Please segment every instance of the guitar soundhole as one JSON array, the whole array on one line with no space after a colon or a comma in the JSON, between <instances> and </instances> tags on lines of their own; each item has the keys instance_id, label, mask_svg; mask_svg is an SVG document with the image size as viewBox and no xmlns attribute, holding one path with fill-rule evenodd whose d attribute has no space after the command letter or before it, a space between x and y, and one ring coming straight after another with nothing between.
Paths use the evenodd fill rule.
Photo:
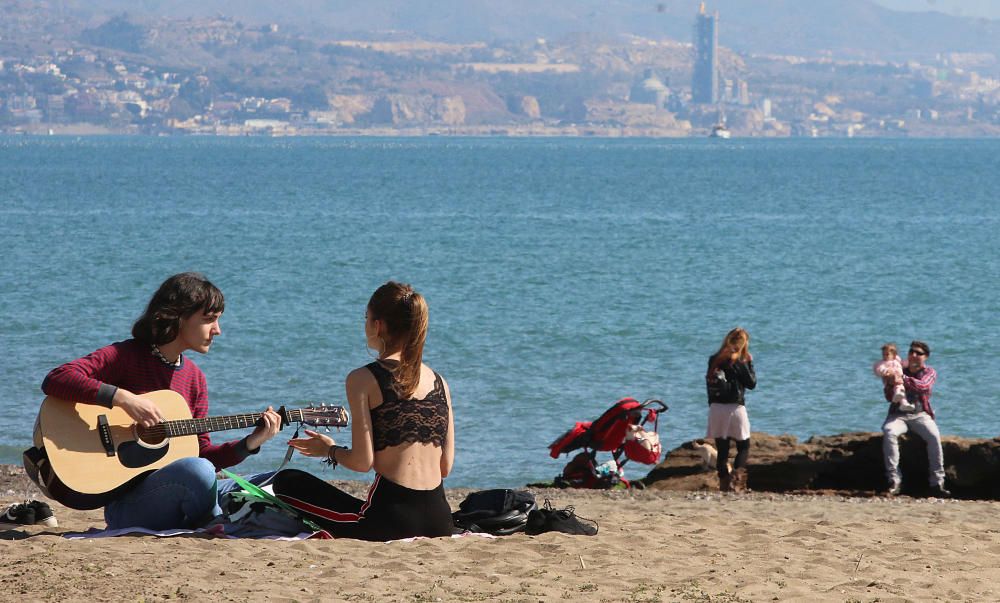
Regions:
<instances>
[{"instance_id":1,"label":"guitar soundhole","mask_svg":"<svg viewBox=\"0 0 1000 603\"><path fill-rule=\"evenodd\" d=\"M156 447L147 446L142 441L125 441L117 449L117 457L122 466L134 469L147 467L163 459L168 453L170 449L169 446L163 445Z\"/></svg>"},{"instance_id":2,"label":"guitar soundhole","mask_svg":"<svg viewBox=\"0 0 1000 603\"><path fill-rule=\"evenodd\" d=\"M134 424L133 429L135 440L141 445L148 448L158 448L164 445L167 439L163 430L162 426L156 426L152 428L146 428L138 424Z\"/></svg>"}]
</instances>

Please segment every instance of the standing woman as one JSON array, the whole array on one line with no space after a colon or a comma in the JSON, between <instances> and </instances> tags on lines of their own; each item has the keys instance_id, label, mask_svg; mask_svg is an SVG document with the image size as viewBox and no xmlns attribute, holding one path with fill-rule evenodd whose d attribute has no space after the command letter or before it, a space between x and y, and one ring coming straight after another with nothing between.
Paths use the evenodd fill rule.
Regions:
<instances>
[{"instance_id":1,"label":"standing woman","mask_svg":"<svg viewBox=\"0 0 1000 603\"><path fill-rule=\"evenodd\" d=\"M707 437L715 440L717 451L717 468L721 491L732 491L744 488L746 484L746 468L750 444L750 426L745 404L745 389L755 389L756 378L751 354L748 349L750 337L746 330L736 327L726 335L719 350L709 359L706 377L709 407ZM728 467L729 446L730 440L735 440L737 452L731 473Z\"/></svg>"},{"instance_id":2,"label":"standing woman","mask_svg":"<svg viewBox=\"0 0 1000 603\"><path fill-rule=\"evenodd\" d=\"M346 392L352 415L352 448L339 446L329 436L306 430L306 438L293 439L288 444L307 456L324 458L332 465L364 473L374 468L376 473L365 500L358 499L311 475L294 469L277 473L273 489L280 498L307 514L335 536L381 541L420 536L449 536L454 532L451 510L444 493L443 480L451 471L454 459L454 425L449 388L444 379L421 361L428 323L428 307L423 297L408 285L391 281L378 288L371 297L366 310L365 331L368 346L378 353L378 360L351 372L346 379Z\"/></svg>"}]
</instances>

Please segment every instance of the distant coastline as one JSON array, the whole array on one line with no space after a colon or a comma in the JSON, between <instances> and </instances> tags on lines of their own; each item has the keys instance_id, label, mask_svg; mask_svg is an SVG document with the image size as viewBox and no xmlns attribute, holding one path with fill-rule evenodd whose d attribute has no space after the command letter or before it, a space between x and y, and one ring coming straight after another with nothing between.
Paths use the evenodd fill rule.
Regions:
<instances>
[{"instance_id":1,"label":"distant coastline","mask_svg":"<svg viewBox=\"0 0 1000 603\"><path fill-rule=\"evenodd\" d=\"M734 8L723 14L711 8L696 14L692 7L659 5L654 17L638 5L617 28L603 21L601 33L557 33L515 10L519 36L463 30L458 37L421 34L417 23L400 24L400 31L286 28L283 22L254 23L223 14L190 18L152 14L88 11L57 14L35 0L19 4L0 25L0 133L87 135L115 134L249 136L458 136L699 138L722 123L734 138L805 138L900 137L939 138L1000 137L1000 48L987 41L996 39L990 23L928 15L941 38L915 33L906 18L887 10L875 13L844 8L849 31L820 32L831 24L822 8L803 10L791 25L782 19L767 21L761 14L791 16L777 3L769 9L755 5L752 16ZM478 2L485 23L501 21L489 5ZM774 44L775 38L802 38L805 44ZM768 31L777 22L795 35Z\"/></svg>"},{"instance_id":2,"label":"distant coastline","mask_svg":"<svg viewBox=\"0 0 1000 603\"><path fill-rule=\"evenodd\" d=\"M709 137L710 130L706 128L684 130L642 127L620 127L596 125L555 126L535 125L491 125L447 127L371 128L350 128L320 129L291 127L258 129L235 126L207 127L203 129L150 132L131 127L115 128L92 124L41 124L4 130L0 128L0 135L11 136L25 135L30 136L169 136L173 137L208 136L227 138L250 137L389 137L414 138L425 137L570 138L631 138L696 139ZM853 138L934 139L985 139L1000 138L1000 125L975 124L967 127L923 128L906 131L862 131L850 136L834 134L811 136L791 136L772 133L734 134L731 139L815 138L820 139Z\"/></svg>"}]
</instances>

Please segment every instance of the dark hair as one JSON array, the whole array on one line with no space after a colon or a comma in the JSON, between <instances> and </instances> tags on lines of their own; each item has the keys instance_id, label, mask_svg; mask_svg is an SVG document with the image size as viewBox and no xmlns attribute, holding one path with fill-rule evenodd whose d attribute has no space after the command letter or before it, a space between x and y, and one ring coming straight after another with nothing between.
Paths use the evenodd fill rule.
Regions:
<instances>
[{"instance_id":1,"label":"dark hair","mask_svg":"<svg viewBox=\"0 0 1000 603\"><path fill-rule=\"evenodd\" d=\"M929 345L925 342L918 340L913 340L910 345L910 349L918 348L923 351L925 356L929 357L931 352Z\"/></svg>"},{"instance_id":2,"label":"dark hair","mask_svg":"<svg viewBox=\"0 0 1000 603\"><path fill-rule=\"evenodd\" d=\"M423 349L426 337L428 322L428 308L424 298L409 285L393 281L389 281L377 289L370 298L368 309L373 319L383 320L388 331L389 345L401 348L400 364L393 370L394 381L393 388L401 399L409 399L419 384Z\"/></svg>"},{"instance_id":3,"label":"dark hair","mask_svg":"<svg viewBox=\"0 0 1000 603\"><path fill-rule=\"evenodd\" d=\"M193 272L186 272L171 276L163 282L151 299L145 311L133 325L132 334L135 339L147 344L162 345L171 342L178 336L181 318L187 318L199 311L207 313L223 313L225 306L224 297L221 291L202 274Z\"/></svg>"}]
</instances>

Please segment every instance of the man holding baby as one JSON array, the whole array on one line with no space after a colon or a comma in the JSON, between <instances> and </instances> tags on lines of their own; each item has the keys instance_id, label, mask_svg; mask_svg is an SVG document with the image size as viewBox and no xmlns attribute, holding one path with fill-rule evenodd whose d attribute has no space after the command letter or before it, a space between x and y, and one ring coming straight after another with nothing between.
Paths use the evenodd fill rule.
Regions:
<instances>
[{"instance_id":1,"label":"man holding baby","mask_svg":"<svg viewBox=\"0 0 1000 603\"><path fill-rule=\"evenodd\" d=\"M937 377L936 371L925 363L931 352L928 344L915 339L910 345L906 361L901 375L885 383L885 397L891 404L882 428L883 434L883 451L888 484L888 494L893 497L901 492L902 478L899 468L899 436L911 430L924 441L927 448L930 489L931 496L950 497L950 492L944 488L945 475L940 434L930 402L933 386ZM905 390L905 401L896 396L894 401L894 389L901 384Z\"/></svg>"}]
</instances>

